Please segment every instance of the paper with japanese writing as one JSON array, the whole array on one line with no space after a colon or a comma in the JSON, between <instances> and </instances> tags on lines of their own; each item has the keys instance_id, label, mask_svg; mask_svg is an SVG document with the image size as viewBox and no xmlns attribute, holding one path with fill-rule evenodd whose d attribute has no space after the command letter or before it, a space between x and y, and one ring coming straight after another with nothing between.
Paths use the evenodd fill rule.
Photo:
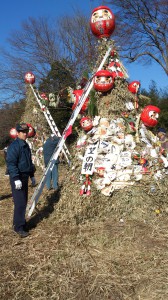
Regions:
<instances>
[{"instance_id":1,"label":"paper with japanese writing","mask_svg":"<svg viewBox=\"0 0 168 300\"><path fill-rule=\"evenodd\" d=\"M98 144L97 142L96 144L90 145L86 148L86 150L83 160L81 174L85 174L92 175L94 171L94 163L97 156L97 152Z\"/></svg>"}]
</instances>

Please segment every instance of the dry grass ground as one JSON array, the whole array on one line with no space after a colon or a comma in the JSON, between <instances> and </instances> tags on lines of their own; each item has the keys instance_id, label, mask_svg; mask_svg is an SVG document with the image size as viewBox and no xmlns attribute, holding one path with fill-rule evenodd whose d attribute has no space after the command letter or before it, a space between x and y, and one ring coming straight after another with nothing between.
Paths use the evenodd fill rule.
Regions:
<instances>
[{"instance_id":1,"label":"dry grass ground","mask_svg":"<svg viewBox=\"0 0 168 300\"><path fill-rule=\"evenodd\" d=\"M0 193L1 197L0 206L0 294L2 300L44 300L48 299L61 300L103 300L168 300L168 242L167 183L159 187L154 195L149 192L146 183L146 191L142 192L141 186L134 187L130 190L116 192L111 198L100 195L93 190L91 198L78 196L80 186L74 172L65 165L60 164L60 180L63 186L58 194L44 190L38 205L39 212L35 213L29 221L31 235L25 239L21 239L13 234L12 227L12 221L13 205L8 177L4 176L5 169L0 167ZM40 179L40 170L37 170L36 178ZM30 197L34 189L30 187Z\"/></svg>"}]
</instances>

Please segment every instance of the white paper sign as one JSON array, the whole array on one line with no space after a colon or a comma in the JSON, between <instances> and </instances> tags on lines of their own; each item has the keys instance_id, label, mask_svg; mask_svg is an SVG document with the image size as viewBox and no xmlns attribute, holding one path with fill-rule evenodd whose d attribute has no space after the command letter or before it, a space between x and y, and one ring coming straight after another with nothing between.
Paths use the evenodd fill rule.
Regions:
<instances>
[{"instance_id":1,"label":"white paper sign","mask_svg":"<svg viewBox=\"0 0 168 300\"><path fill-rule=\"evenodd\" d=\"M97 152L98 144L98 143L93 145L89 145L86 149L86 150L83 160L81 174L87 174L92 175L94 171L94 163L97 156Z\"/></svg>"},{"instance_id":2,"label":"white paper sign","mask_svg":"<svg viewBox=\"0 0 168 300\"><path fill-rule=\"evenodd\" d=\"M124 151L120 153L120 157L118 163L120 166L126 167L131 165L132 164L131 153L127 151Z\"/></svg>"}]
</instances>

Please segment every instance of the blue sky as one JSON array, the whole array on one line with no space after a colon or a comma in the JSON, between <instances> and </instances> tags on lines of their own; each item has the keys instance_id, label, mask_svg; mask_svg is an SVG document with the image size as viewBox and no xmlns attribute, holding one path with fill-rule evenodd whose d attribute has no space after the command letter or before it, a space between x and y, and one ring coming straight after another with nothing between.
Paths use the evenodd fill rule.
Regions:
<instances>
[{"instance_id":1,"label":"blue sky","mask_svg":"<svg viewBox=\"0 0 168 300\"><path fill-rule=\"evenodd\" d=\"M73 12L73 7L77 7L81 9L84 13L88 14L88 21L89 21L91 14L92 9L100 5L104 2L100 0L27 0L29 1L21 0L1 0L0 7L1 14L0 23L0 46L4 46L9 35L12 30L19 29L22 22L23 21L27 20L28 17L33 17L48 16L53 18L62 16ZM126 67L129 75L129 81L138 80L141 82L141 87L147 89L152 79L157 83L157 88L168 88L168 78L160 66L153 62L152 65L143 66L138 63L127 64L123 61L124 66ZM109 7L112 9L112 6Z\"/></svg>"}]
</instances>

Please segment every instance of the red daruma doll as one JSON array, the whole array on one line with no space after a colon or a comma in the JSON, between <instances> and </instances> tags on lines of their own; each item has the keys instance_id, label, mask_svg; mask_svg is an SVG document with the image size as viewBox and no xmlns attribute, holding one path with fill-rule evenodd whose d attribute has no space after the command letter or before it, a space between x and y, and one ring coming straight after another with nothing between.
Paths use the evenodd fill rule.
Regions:
<instances>
[{"instance_id":1,"label":"red daruma doll","mask_svg":"<svg viewBox=\"0 0 168 300\"><path fill-rule=\"evenodd\" d=\"M77 89L79 90L74 90L72 94L73 94L74 102L73 107L72 105L72 110L74 110L78 104L82 95L84 90L82 89ZM89 99L89 97L87 97L80 111L80 114L84 114L88 107Z\"/></svg>"},{"instance_id":2,"label":"red daruma doll","mask_svg":"<svg viewBox=\"0 0 168 300\"><path fill-rule=\"evenodd\" d=\"M154 127L158 124L158 120L160 112L160 109L158 107L151 105L149 105L145 107L142 112L140 118L144 125L150 127Z\"/></svg>"},{"instance_id":3,"label":"red daruma doll","mask_svg":"<svg viewBox=\"0 0 168 300\"><path fill-rule=\"evenodd\" d=\"M105 70L100 70L97 72L96 73L94 77L93 85L95 90L98 91L102 92L106 92L112 89L114 84L114 80L113 77L112 72Z\"/></svg>"},{"instance_id":4,"label":"red daruma doll","mask_svg":"<svg viewBox=\"0 0 168 300\"><path fill-rule=\"evenodd\" d=\"M9 133L10 137L14 139L18 136L17 133L16 129L15 128L11 128Z\"/></svg>"},{"instance_id":5,"label":"red daruma doll","mask_svg":"<svg viewBox=\"0 0 168 300\"><path fill-rule=\"evenodd\" d=\"M134 94L137 94L139 90L140 86L140 82L138 81L134 81L130 83L129 82L128 89L128 90Z\"/></svg>"},{"instance_id":6,"label":"red daruma doll","mask_svg":"<svg viewBox=\"0 0 168 300\"><path fill-rule=\"evenodd\" d=\"M93 126L92 119L91 119L88 117L84 117L80 120L80 124L83 130L86 131L90 131L91 130Z\"/></svg>"},{"instance_id":7,"label":"red daruma doll","mask_svg":"<svg viewBox=\"0 0 168 300\"><path fill-rule=\"evenodd\" d=\"M35 82L35 76L32 72L28 72L25 74L25 78L23 79L25 79L25 83L32 84L36 83Z\"/></svg>"},{"instance_id":8,"label":"red daruma doll","mask_svg":"<svg viewBox=\"0 0 168 300\"><path fill-rule=\"evenodd\" d=\"M96 8L92 11L92 13L90 23L90 27L93 34L98 38L109 38L113 32L115 28L115 17L112 11L106 6L100 6Z\"/></svg>"}]
</instances>

